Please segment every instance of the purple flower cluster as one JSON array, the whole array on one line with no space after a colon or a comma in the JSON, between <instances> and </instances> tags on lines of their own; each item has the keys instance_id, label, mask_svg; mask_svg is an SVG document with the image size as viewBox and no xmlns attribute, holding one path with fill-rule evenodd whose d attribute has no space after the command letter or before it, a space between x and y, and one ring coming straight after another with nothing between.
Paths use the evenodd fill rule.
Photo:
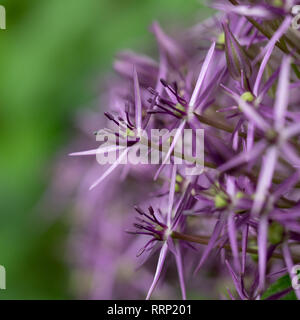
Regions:
<instances>
[{"instance_id":1,"label":"purple flower cluster","mask_svg":"<svg viewBox=\"0 0 300 320\"><path fill-rule=\"evenodd\" d=\"M213 7L220 11L216 16L195 26L174 38L166 34L157 22L150 28L157 40L159 56L158 61L132 52L123 52L117 57L114 66L120 77L110 81L106 93L102 95L101 104L108 106L105 114L108 120L105 131L118 135L119 142L112 146L75 153L71 155L96 155L100 153L117 152L118 157L111 166L101 166L93 159L72 158L56 179L56 195L66 191L66 181L77 215L70 243L81 295L93 298L138 298L142 297L169 298L178 297L174 290L179 284L183 299L198 291L207 296L235 299L260 299L269 285L287 273L293 279L292 267L300 261L300 31L291 28L292 7L300 1L230 1L213 1ZM123 158L140 139L140 130L163 129L178 130L161 165L122 164ZM185 172L186 164L178 165L172 160L179 135L185 129L204 129L205 168L202 174L188 176ZM83 132L97 131L104 118L97 113L82 115L79 122ZM269 299L280 298L294 290L296 297L300 300L300 290L291 286L273 295ZM90 143L86 134L81 134L75 145L77 149ZM131 139L125 148L120 142L120 129L124 134L121 139ZM82 279L86 279L85 292ZM215 276L208 276L210 270Z\"/></svg>"}]
</instances>

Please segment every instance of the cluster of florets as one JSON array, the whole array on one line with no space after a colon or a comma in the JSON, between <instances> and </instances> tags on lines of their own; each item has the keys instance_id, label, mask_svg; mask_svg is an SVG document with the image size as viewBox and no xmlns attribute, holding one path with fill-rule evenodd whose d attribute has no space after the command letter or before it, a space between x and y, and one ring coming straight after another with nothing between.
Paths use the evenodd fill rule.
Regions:
<instances>
[{"instance_id":1,"label":"cluster of florets","mask_svg":"<svg viewBox=\"0 0 300 320\"><path fill-rule=\"evenodd\" d=\"M218 296L243 299L257 299L265 297L268 286L287 273L293 278L293 266L299 263L300 242L300 31L292 28L292 8L298 1L242 1L217 1L212 4L221 12L216 16L186 31L176 39L167 35L156 22L151 27L158 43L159 61L130 52L120 53L114 65L121 78L109 87L108 132L118 135L121 128L125 138L130 138L132 143L79 152L72 155L94 155L118 151L118 159L109 167L101 167L97 163L85 165L85 159L81 159L81 169L74 168L78 178L72 185L80 184L75 197L76 208L83 216L78 224L75 250L83 270L94 275L89 282L93 298L127 297L126 286L139 293L135 297L139 297L145 286L149 285L147 299L153 294L158 283L164 283L160 297L173 298L174 274L168 275L168 269L177 268L182 297L186 299L186 293L208 290L201 270L213 268L220 288L225 278L230 275L234 286L226 285L227 292L220 290ZM177 129L178 135L172 138L169 150L160 165L122 165L122 159L141 138L138 132L158 128ZM174 153L179 135L185 129L204 129L204 171L197 175L185 175L185 164L175 164ZM274 299L288 295L300 298L300 290L290 285L267 298ZM139 256L136 260L149 258L148 263L138 269L139 276L135 276L134 269L138 264L131 254L139 245L142 249L134 252ZM132 201L132 209L137 203L138 221L130 228L134 211L125 207L123 198ZM151 284L149 277L156 258L158 261ZM99 130L94 119L89 131ZM174 257L175 264L167 265L169 255ZM123 228L136 235L136 238L122 232ZM88 182L94 188L89 194L86 190ZM124 263L128 263L125 277ZM80 120L88 127L89 121ZM192 281L190 287L185 284Z\"/></svg>"}]
</instances>

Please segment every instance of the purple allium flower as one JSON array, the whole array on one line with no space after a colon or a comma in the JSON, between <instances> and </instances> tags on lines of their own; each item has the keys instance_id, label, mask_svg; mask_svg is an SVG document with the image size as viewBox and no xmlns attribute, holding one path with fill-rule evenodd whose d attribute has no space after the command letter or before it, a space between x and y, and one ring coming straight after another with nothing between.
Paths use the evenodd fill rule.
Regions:
<instances>
[{"instance_id":1,"label":"purple allium flower","mask_svg":"<svg viewBox=\"0 0 300 320\"><path fill-rule=\"evenodd\" d=\"M186 294L183 271L182 256L180 245L179 243L175 243L173 239L174 234L183 222L182 212L185 207L186 198L189 197L190 188L187 188L176 206L174 206L176 181L176 165L174 165L172 170L171 177L170 190L168 199L167 214L165 215L161 212L156 213L150 205L148 214L137 208L135 209L144 219L138 218L138 223L134 225L138 230L130 233L137 234L149 235L151 238L142 249L141 253L143 252L152 248L156 242L163 242L160 252L157 267L153 281L146 298L149 299L153 291L156 286L162 271L168 250L174 254L178 272L182 295L182 299L186 299ZM159 213L158 217L155 216Z\"/></svg>"},{"instance_id":2,"label":"purple allium flower","mask_svg":"<svg viewBox=\"0 0 300 320\"><path fill-rule=\"evenodd\" d=\"M207 274L214 272L213 279L219 293L208 296L233 299L264 299L268 287L284 275L294 276L292 267L300 262L300 111L300 33L292 28L292 8L299 1L213 1L213 7L220 11L217 15L174 37L167 35L156 21L151 28L158 44L159 61L127 51L118 55L113 67L121 77L111 82L102 99L108 107L104 112L108 120L105 131L118 137L115 144L72 154L77 155L93 155L116 152L118 156L112 166L102 167L86 159L68 160L75 173L69 168L61 184L55 184L53 194L59 194L61 187L68 197L72 196L77 213L70 243L77 268L90 276L87 296L95 298L127 298L127 288L133 288L132 297L179 297L173 289L178 281L183 300L192 293L209 290L203 283L211 283ZM178 129L159 165L143 164L122 164L122 160L135 145L143 141L142 130L150 133L151 129ZM175 164L174 151L184 129L205 129L205 170L200 174L190 176L186 174L187 163ZM99 131L98 121L103 124L103 117L96 112L90 117L80 117L80 126L91 131ZM293 292L300 300L300 291L290 285L266 298L279 299ZM85 137L76 143L74 149L82 148L85 143L91 145ZM135 270L140 273L139 277L133 276ZM134 235L124 234L125 229ZM167 263L173 258L176 264Z\"/></svg>"}]
</instances>

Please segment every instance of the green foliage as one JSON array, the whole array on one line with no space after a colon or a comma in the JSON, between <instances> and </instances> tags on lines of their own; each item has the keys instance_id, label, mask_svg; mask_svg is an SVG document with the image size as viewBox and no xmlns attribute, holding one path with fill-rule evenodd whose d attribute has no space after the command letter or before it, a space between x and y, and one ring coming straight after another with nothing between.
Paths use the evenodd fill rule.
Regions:
<instances>
[{"instance_id":1,"label":"green foliage","mask_svg":"<svg viewBox=\"0 0 300 320\"><path fill-rule=\"evenodd\" d=\"M270 285L268 289L266 290L262 296L262 298L263 300L274 295L275 294L280 292L288 288L291 288L291 282L289 274L286 274L280 278L274 283ZM293 290L291 291L281 298L281 300L297 300L297 298Z\"/></svg>"},{"instance_id":2,"label":"green foliage","mask_svg":"<svg viewBox=\"0 0 300 320\"><path fill-rule=\"evenodd\" d=\"M284 231L284 229L282 225L276 222L272 222L269 227L268 232L268 240L273 244L277 244L281 242L283 237Z\"/></svg>"}]
</instances>

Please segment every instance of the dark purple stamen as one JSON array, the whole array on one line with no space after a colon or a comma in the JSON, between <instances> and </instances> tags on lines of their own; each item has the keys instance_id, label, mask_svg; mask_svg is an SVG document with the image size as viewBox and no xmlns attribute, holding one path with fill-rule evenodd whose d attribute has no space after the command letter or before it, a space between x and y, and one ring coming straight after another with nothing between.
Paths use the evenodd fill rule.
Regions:
<instances>
[{"instance_id":1,"label":"dark purple stamen","mask_svg":"<svg viewBox=\"0 0 300 320\"><path fill-rule=\"evenodd\" d=\"M134 128L134 126L130 119L129 113L130 109L130 105L128 101L125 103L125 109L126 119L129 125L133 128Z\"/></svg>"},{"instance_id":2,"label":"dark purple stamen","mask_svg":"<svg viewBox=\"0 0 300 320\"><path fill-rule=\"evenodd\" d=\"M133 234L137 234L151 236L152 238L141 250L139 254L139 255L143 253L151 243L153 243L157 241L163 241L164 239L165 230L168 229L166 225L159 221L155 215L154 209L150 206L148 209L148 213L144 212L142 209L137 206L135 206L135 210L138 212L141 217L137 217L136 219L138 223L133 224L136 229L135 231L127 231L128 233Z\"/></svg>"},{"instance_id":3,"label":"dark purple stamen","mask_svg":"<svg viewBox=\"0 0 300 320\"><path fill-rule=\"evenodd\" d=\"M107 112L104 113L104 114L108 119L112 121L119 127L120 127L120 123L114 118L114 116Z\"/></svg>"},{"instance_id":4,"label":"dark purple stamen","mask_svg":"<svg viewBox=\"0 0 300 320\"><path fill-rule=\"evenodd\" d=\"M164 87L170 90L172 94L176 97L177 101L181 104L186 105L187 102L181 97L179 95L177 91L177 84L176 85L176 90L175 90L169 85L168 84L164 79L160 79L160 81Z\"/></svg>"}]
</instances>

